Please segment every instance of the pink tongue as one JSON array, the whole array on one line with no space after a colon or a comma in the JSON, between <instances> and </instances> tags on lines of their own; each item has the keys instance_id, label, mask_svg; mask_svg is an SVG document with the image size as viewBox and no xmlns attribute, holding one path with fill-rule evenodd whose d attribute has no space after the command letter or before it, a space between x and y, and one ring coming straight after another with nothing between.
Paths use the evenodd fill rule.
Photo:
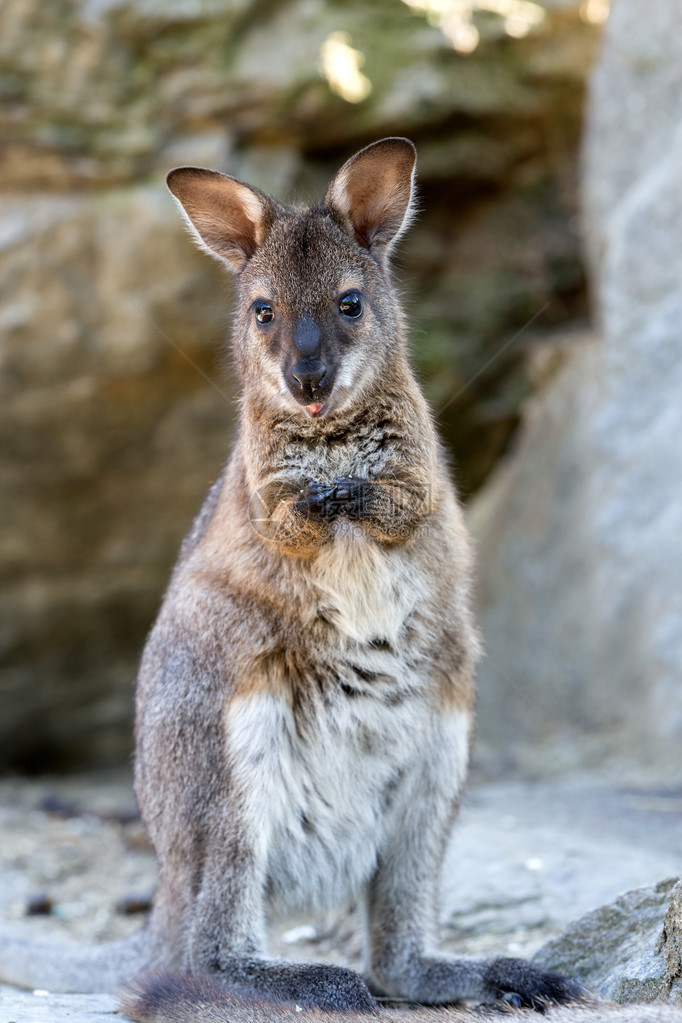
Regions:
<instances>
[{"instance_id":1,"label":"pink tongue","mask_svg":"<svg viewBox=\"0 0 682 1023\"><path fill-rule=\"evenodd\" d=\"M320 412L322 408L322 404L314 403L306 406L307 411L312 415L316 415Z\"/></svg>"}]
</instances>

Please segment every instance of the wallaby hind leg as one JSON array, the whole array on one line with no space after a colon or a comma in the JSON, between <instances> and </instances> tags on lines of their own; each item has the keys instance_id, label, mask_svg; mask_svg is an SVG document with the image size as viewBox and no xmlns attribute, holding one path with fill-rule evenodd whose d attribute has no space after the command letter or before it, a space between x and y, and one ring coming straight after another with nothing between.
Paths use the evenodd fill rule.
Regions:
<instances>
[{"instance_id":1,"label":"wallaby hind leg","mask_svg":"<svg viewBox=\"0 0 682 1023\"><path fill-rule=\"evenodd\" d=\"M504 958L477 960L459 959L435 952L437 924L437 891L444 852L457 802L457 778L464 779L468 715L464 710L445 710L436 726L439 733L429 745L430 753L419 776L415 776L395 806L395 829L368 889L369 967L371 976L385 993L426 1004L450 1003L469 999L487 1002L506 1000L513 1005L539 1008L548 1003L558 1003L578 999L584 992L578 983L557 975L547 974L523 960Z\"/></svg>"},{"instance_id":2,"label":"wallaby hind leg","mask_svg":"<svg viewBox=\"0 0 682 1023\"><path fill-rule=\"evenodd\" d=\"M244 835L214 834L206 857L201 888L196 900L190 934L189 964L192 974L211 974L219 977L229 986L277 1001L294 1002L303 1007L346 1010L371 1011L376 1004L362 978L351 970L329 964L292 962L268 959L265 948L264 867L260 856Z\"/></svg>"}]
</instances>

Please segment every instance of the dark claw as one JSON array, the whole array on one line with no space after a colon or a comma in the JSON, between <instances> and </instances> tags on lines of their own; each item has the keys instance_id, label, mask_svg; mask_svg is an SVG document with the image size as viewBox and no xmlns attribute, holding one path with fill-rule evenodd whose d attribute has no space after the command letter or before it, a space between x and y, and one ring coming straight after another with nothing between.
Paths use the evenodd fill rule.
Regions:
<instances>
[{"instance_id":1,"label":"dark claw","mask_svg":"<svg viewBox=\"0 0 682 1023\"><path fill-rule=\"evenodd\" d=\"M523 998L517 992L507 992L501 997L501 1002L511 1007L518 1009L522 1008L524 1004Z\"/></svg>"},{"instance_id":2,"label":"dark claw","mask_svg":"<svg viewBox=\"0 0 682 1023\"><path fill-rule=\"evenodd\" d=\"M542 1013L551 1005L583 1000L588 992L578 982L560 975L545 972L523 960L501 957L489 961L486 979L498 998L515 1007L528 1007Z\"/></svg>"},{"instance_id":3,"label":"dark claw","mask_svg":"<svg viewBox=\"0 0 682 1023\"><path fill-rule=\"evenodd\" d=\"M334 514L332 503L334 495L335 487L318 480L314 480L309 482L299 495L295 503L295 509L310 516L329 517Z\"/></svg>"},{"instance_id":4,"label":"dark claw","mask_svg":"<svg viewBox=\"0 0 682 1023\"><path fill-rule=\"evenodd\" d=\"M339 513L354 519L360 518L366 513L367 497L367 481L361 479L345 477L341 477L336 480L335 489L335 498L339 508Z\"/></svg>"}]
</instances>

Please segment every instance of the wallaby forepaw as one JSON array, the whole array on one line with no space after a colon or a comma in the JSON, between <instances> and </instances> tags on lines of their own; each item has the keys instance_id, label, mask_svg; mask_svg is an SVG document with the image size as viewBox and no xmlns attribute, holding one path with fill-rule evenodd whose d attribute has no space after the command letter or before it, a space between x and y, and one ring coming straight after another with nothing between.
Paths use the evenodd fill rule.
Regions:
<instances>
[{"instance_id":1,"label":"wallaby forepaw","mask_svg":"<svg viewBox=\"0 0 682 1023\"><path fill-rule=\"evenodd\" d=\"M320 480L311 480L299 493L294 506L297 511L312 517L331 517L335 512L333 503L334 485L324 483Z\"/></svg>"},{"instance_id":2,"label":"wallaby forepaw","mask_svg":"<svg viewBox=\"0 0 682 1023\"><path fill-rule=\"evenodd\" d=\"M340 477L332 484L325 483L320 480L312 480L301 491L295 503L295 509L311 517L332 518L341 515L354 519L362 517L365 512L367 484L365 480L346 477Z\"/></svg>"},{"instance_id":3,"label":"wallaby forepaw","mask_svg":"<svg viewBox=\"0 0 682 1023\"><path fill-rule=\"evenodd\" d=\"M368 485L366 480L349 477L340 477L335 481L334 492L334 497L339 509L339 513L353 519L362 518L366 513Z\"/></svg>"},{"instance_id":4,"label":"wallaby forepaw","mask_svg":"<svg viewBox=\"0 0 682 1023\"><path fill-rule=\"evenodd\" d=\"M570 1002L583 1001L590 996L587 990L577 981L558 974L546 973L524 960L501 957L490 961L484 975L486 985L497 999L515 1008L527 1007L541 1012L550 1005Z\"/></svg>"}]
</instances>

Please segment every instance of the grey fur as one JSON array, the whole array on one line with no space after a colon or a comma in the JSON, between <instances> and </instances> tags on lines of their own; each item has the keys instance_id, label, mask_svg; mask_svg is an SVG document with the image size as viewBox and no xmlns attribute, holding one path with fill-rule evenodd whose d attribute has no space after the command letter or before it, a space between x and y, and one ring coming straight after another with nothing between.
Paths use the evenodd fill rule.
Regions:
<instances>
[{"instance_id":1,"label":"grey fur","mask_svg":"<svg viewBox=\"0 0 682 1023\"><path fill-rule=\"evenodd\" d=\"M415 156L408 140L388 138L360 152L337 173L320 207L287 208L232 178L192 167L171 172L168 182L201 244L239 274L234 333L235 362L243 385L239 440L185 543L142 659L137 692L136 791L159 860L160 883L139 964L215 977L242 992L332 1010L372 1011L373 1001L361 977L333 965L273 962L265 949L265 909L365 899L368 915L367 972L376 988L424 1003L498 999L507 992L528 1006L580 996L580 986L516 960L463 961L435 952L437 884L445 844L465 777L473 702L473 669L479 648L469 609L471 559L467 533L427 406L409 368L402 312L389 273L388 252L409 219ZM88 957L63 969L63 989L94 990L126 978L130 964L113 953L108 973L97 973ZM347 316L339 303L346 294L362 295L361 315ZM179 1019L169 1004L153 1019ZM39 961L27 982L39 984ZM14 979L9 952L4 974Z\"/></svg>"}]
</instances>

